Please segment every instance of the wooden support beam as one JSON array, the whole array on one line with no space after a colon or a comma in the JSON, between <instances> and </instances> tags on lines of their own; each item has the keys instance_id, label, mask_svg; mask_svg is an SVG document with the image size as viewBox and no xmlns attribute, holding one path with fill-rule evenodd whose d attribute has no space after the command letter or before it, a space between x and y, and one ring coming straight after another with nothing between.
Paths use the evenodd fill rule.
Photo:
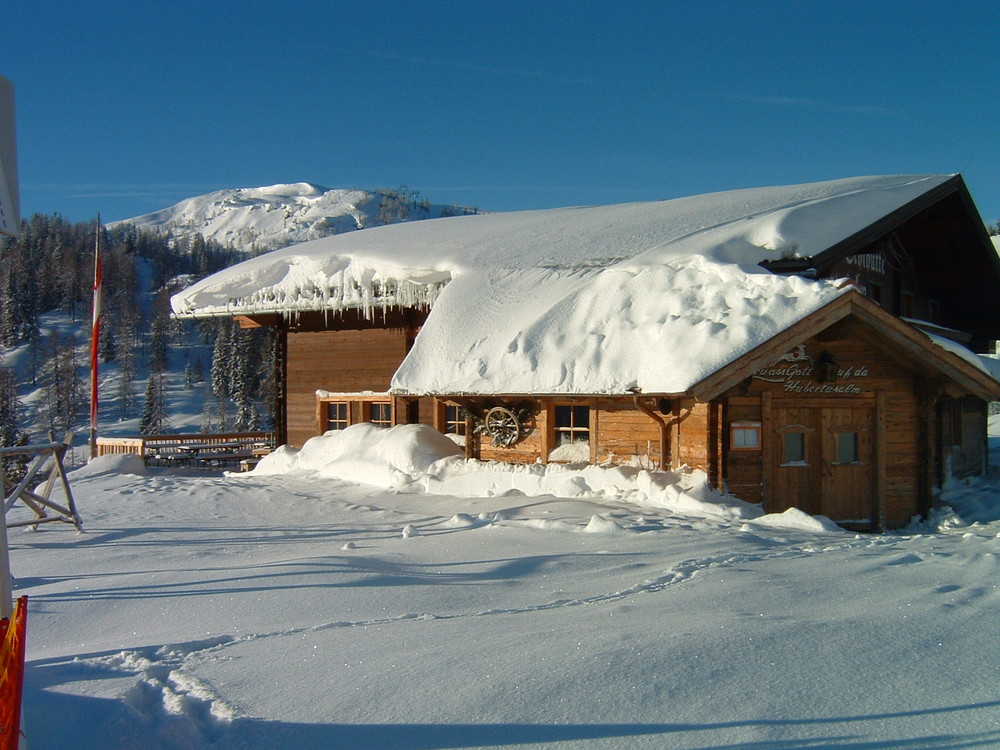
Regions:
<instances>
[{"instance_id":1,"label":"wooden support beam","mask_svg":"<svg viewBox=\"0 0 1000 750\"><path fill-rule=\"evenodd\" d=\"M873 531L880 532L884 531L888 485L887 487L887 457L886 453L887 417L887 398L885 392L879 390L876 394L874 455L875 467L874 477L875 487L872 520Z\"/></svg>"}]
</instances>

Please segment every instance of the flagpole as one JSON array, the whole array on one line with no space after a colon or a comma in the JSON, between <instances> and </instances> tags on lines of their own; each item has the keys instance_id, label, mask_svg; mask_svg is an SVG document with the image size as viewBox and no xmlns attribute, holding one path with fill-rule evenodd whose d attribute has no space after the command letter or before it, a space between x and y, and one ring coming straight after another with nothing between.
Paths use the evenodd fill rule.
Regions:
<instances>
[{"instance_id":1,"label":"flagpole","mask_svg":"<svg viewBox=\"0 0 1000 750\"><path fill-rule=\"evenodd\" d=\"M101 304L101 294L102 276L100 246L101 224L99 212L97 220L95 243L92 323L91 342L91 393L89 443L89 456L91 460L97 457L98 390L98 362Z\"/></svg>"}]
</instances>

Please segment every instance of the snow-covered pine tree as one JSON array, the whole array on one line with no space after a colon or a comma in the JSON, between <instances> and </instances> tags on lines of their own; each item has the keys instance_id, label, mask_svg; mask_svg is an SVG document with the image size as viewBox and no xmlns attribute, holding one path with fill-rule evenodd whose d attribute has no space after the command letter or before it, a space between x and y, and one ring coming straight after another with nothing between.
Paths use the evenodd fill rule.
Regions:
<instances>
[{"instance_id":1,"label":"snow-covered pine tree","mask_svg":"<svg viewBox=\"0 0 1000 750\"><path fill-rule=\"evenodd\" d=\"M78 369L78 359L76 351L76 338L71 334L61 335L57 332L53 332L44 339L45 362L42 375L45 397L45 404L41 414L45 430L51 430L60 435L77 426L85 402L86 388Z\"/></svg>"},{"instance_id":2,"label":"snow-covered pine tree","mask_svg":"<svg viewBox=\"0 0 1000 750\"><path fill-rule=\"evenodd\" d=\"M151 373L147 382L143 412L140 422L140 433L146 435L163 433L169 426L165 405L164 390L164 377L162 373Z\"/></svg>"},{"instance_id":3,"label":"snow-covered pine tree","mask_svg":"<svg viewBox=\"0 0 1000 750\"><path fill-rule=\"evenodd\" d=\"M151 326L149 344L149 368L151 373L162 373L168 368L169 329L169 319L165 312L159 312L154 317Z\"/></svg>"},{"instance_id":4,"label":"snow-covered pine tree","mask_svg":"<svg viewBox=\"0 0 1000 750\"><path fill-rule=\"evenodd\" d=\"M212 362L210 372L212 394L220 399L227 399L230 394L230 373L232 369L232 335L233 325L231 321L224 319L214 321L216 328L216 336L213 351Z\"/></svg>"},{"instance_id":5,"label":"snow-covered pine tree","mask_svg":"<svg viewBox=\"0 0 1000 750\"><path fill-rule=\"evenodd\" d=\"M20 430L20 423L22 408L17 394L16 379L12 370L6 367L0 367L0 447L10 447L28 444L28 435ZM20 458L0 459L0 473L10 481L15 482L20 481L29 458L25 456Z\"/></svg>"},{"instance_id":6,"label":"snow-covered pine tree","mask_svg":"<svg viewBox=\"0 0 1000 750\"><path fill-rule=\"evenodd\" d=\"M235 430L242 431L251 429L251 424L257 422L255 403L256 390L257 354L253 346L253 339L251 332L242 330L233 325L230 340L231 344L229 382L229 392L236 408Z\"/></svg>"}]
</instances>

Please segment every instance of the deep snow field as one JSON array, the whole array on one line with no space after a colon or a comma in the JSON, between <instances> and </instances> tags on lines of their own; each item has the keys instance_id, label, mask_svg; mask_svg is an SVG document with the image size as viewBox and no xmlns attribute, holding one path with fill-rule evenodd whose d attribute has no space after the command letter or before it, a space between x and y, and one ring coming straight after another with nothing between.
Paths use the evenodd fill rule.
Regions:
<instances>
[{"instance_id":1,"label":"deep snow field","mask_svg":"<svg viewBox=\"0 0 1000 750\"><path fill-rule=\"evenodd\" d=\"M33 750L143 748L677 748L960 748L1000 746L1000 487L988 482L952 489L931 521L885 535L857 535L795 512L776 517L699 487L699 474L665 475L630 469L505 468L465 464L442 437L411 428L377 432L367 427L311 443L298 454L281 450L251 474L229 475L150 468L127 458L103 457L69 475L86 532L55 523L9 533L16 595L30 596L23 728Z\"/></svg>"}]
</instances>

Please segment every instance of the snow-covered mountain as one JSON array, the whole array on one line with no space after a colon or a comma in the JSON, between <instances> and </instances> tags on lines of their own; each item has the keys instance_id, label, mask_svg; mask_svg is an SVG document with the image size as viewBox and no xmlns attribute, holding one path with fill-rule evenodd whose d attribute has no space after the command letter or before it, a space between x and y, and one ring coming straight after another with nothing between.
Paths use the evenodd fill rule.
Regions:
<instances>
[{"instance_id":1,"label":"snow-covered mountain","mask_svg":"<svg viewBox=\"0 0 1000 750\"><path fill-rule=\"evenodd\" d=\"M426 219L465 213L475 213L476 209L432 204L404 188L370 191L359 189L332 189L309 183L301 182L254 188L225 189L186 199L168 208L115 223L111 226L130 223L140 228L171 233L175 236L192 236L200 233L205 239L246 251L265 251L334 234L383 224Z\"/></svg>"}]
</instances>

